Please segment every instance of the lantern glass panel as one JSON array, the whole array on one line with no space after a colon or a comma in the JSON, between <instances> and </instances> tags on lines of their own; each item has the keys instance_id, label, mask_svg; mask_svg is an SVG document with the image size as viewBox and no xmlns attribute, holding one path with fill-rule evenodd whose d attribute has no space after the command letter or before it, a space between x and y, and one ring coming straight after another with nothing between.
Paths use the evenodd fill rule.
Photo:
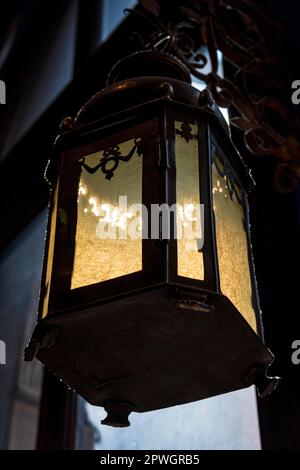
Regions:
<instances>
[{"instance_id":1,"label":"lantern glass panel","mask_svg":"<svg viewBox=\"0 0 300 470\"><path fill-rule=\"evenodd\" d=\"M204 280L204 267L203 254L198 249L197 239L201 234L201 220L199 219L200 201L200 177L199 162L198 139L198 128L197 124L189 124L177 121L175 124L176 172L177 232L178 237L177 244L177 272L179 276L199 280ZM187 133L184 132L185 125ZM196 235L191 237L191 234Z\"/></svg>"},{"instance_id":2,"label":"lantern glass panel","mask_svg":"<svg viewBox=\"0 0 300 470\"><path fill-rule=\"evenodd\" d=\"M85 156L78 189L77 220L74 262L71 285L71 289L102 282L142 270L141 210L131 210L130 206L142 203L142 156L137 152L136 140L131 139L114 146L108 150L125 156L131 155L128 161L120 161L117 167L111 174L103 172L98 163L105 157L105 152L101 151ZM111 170L115 164L113 158L105 165L105 170Z\"/></svg>"},{"instance_id":3,"label":"lantern glass panel","mask_svg":"<svg viewBox=\"0 0 300 470\"><path fill-rule=\"evenodd\" d=\"M49 232L48 251L46 264L45 277L45 288L44 299L42 303L42 319L47 315L48 311L49 298L51 281L53 261L54 252L55 244L55 238L57 219L58 200L59 188L59 178L56 183L56 186L53 194L53 198L52 203L53 207L50 218L49 225Z\"/></svg>"},{"instance_id":4,"label":"lantern glass panel","mask_svg":"<svg viewBox=\"0 0 300 470\"><path fill-rule=\"evenodd\" d=\"M234 180L232 175L225 174L224 166L224 162L221 157L216 156L212 168L213 203L215 218L217 247L220 279L220 288L222 293L229 298L253 329L256 331L256 317L252 302L252 289L248 253L248 238L245 230L243 200L243 196L239 184Z\"/></svg>"}]
</instances>

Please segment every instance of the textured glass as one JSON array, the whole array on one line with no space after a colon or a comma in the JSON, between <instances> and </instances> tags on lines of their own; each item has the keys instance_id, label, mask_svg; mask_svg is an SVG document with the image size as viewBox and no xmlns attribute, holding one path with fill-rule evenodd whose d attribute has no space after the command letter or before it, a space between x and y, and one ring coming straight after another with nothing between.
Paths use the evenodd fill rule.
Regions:
<instances>
[{"instance_id":1,"label":"textured glass","mask_svg":"<svg viewBox=\"0 0 300 470\"><path fill-rule=\"evenodd\" d=\"M104 156L109 156L109 151L96 153L85 156L79 186L75 253L71 287L72 289L105 281L139 271L142 267L142 244L141 235L132 239L128 233L129 226L134 227L141 232L140 221L140 213L130 211L131 204L142 204L142 156L138 155L134 140L129 140L114 147L112 151L123 157L132 153L128 161L118 160L118 165L111 174L106 175L98 165ZM119 203L119 196L127 198L127 208ZM115 165L113 159L105 166L106 170L112 169ZM89 172L86 168L90 169L93 173Z\"/></svg>"},{"instance_id":2,"label":"textured glass","mask_svg":"<svg viewBox=\"0 0 300 470\"><path fill-rule=\"evenodd\" d=\"M58 179L56 186L54 195L53 206L52 212L50 216L51 218L50 223L49 234L49 239L47 259L46 272L45 278L44 297L42 313L42 319L47 315L48 311L49 298L51 281L53 260L54 254L54 249L56 229L57 215L58 198L59 186L59 181Z\"/></svg>"},{"instance_id":3,"label":"textured glass","mask_svg":"<svg viewBox=\"0 0 300 470\"><path fill-rule=\"evenodd\" d=\"M196 238L192 239L187 238L184 233L184 224L190 223L192 217L194 221L196 213L196 207L199 207L200 203L199 161L198 150L197 125L193 125L180 122L176 122L175 128L176 132L176 203L180 206L177 212L177 228L181 223L183 236L177 240L177 253L178 275L189 278L200 280L204 280L204 273L203 254L198 249ZM193 232L197 232L193 221Z\"/></svg>"},{"instance_id":4,"label":"textured glass","mask_svg":"<svg viewBox=\"0 0 300 470\"><path fill-rule=\"evenodd\" d=\"M213 199L216 229L217 247L219 267L221 292L228 297L254 330L256 331L256 318L252 303L252 291L250 270L249 267L247 235L244 226L244 213L242 205L239 203L235 192L229 191L227 181L227 177L221 177L214 163L212 169ZM240 191L236 185L236 192Z\"/></svg>"}]
</instances>

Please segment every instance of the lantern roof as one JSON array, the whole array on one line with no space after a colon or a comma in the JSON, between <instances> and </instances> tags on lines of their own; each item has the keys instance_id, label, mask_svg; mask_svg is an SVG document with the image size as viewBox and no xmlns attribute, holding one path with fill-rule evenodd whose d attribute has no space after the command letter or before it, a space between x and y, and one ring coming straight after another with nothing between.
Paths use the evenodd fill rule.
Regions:
<instances>
[{"instance_id":1,"label":"lantern roof","mask_svg":"<svg viewBox=\"0 0 300 470\"><path fill-rule=\"evenodd\" d=\"M171 105L183 108L200 119L207 121L213 129L229 157L233 166L237 168L246 190L250 190L255 183L251 174L233 143L230 136L230 129L213 97L208 88L200 91L191 85L191 76L187 67L176 57L168 53L147 50L137 52L121 59L112 69L107 80L108 85L93 96L81 107L74 120L68 117L63 120L61 126L62 133L56 141L56 148L61 149L75 144L73 138L80 133L89 133L102 127L113 126L117 123L126 120L142 111L153 109L162 105ZM56 165L54 157L47 174L51 169L52 164Z\"/></svg>"}]
</instances>

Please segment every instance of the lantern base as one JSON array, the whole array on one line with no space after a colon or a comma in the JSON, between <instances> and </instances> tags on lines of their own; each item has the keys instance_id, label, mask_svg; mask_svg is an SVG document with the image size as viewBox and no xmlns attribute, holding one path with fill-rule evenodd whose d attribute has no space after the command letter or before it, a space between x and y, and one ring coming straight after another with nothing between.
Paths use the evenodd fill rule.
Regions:
<instances>
[{"instance_id":1,"label":"lantern base","mask_svg":"<svg viewBox=\"0 0 300 470\"><path fill-rule=\"evenodd\" d=\"M103 406L109 411L111 404L122 404L121 412L113 408L109 416L114 415L113 425L117 425L121 415L122 426L129 425L128 418L129 411L143 412L186 403L210 397L246 387L259 381L261 374L273 361L273 356L249 325L226 297L212 293L198 294L191 290L179 290L164 287L141 293L134 296L71 313L62 312L58 315L46 318L37 325L30 347L37 349L37 358L91 404Z\"/></svg>"}]
</instances>

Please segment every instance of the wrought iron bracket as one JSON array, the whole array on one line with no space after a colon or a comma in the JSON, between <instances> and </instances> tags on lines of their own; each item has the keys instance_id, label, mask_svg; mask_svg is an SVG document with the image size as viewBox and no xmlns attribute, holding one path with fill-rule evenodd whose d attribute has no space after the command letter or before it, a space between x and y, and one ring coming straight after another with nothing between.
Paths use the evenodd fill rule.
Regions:
<instances>
[{"instance_id":1,"label":"wrought iron bracket","mask_svg":"<svg viewBox=\"0 0 300 470\"><path fill-rule=\"evenodd\" d=\"M228 107L233 111L230 123L242 132L246 148L255 156L273 156L277 162L274 177L274 184L279 191L286 192L296 190L300 179L300 120L291 112L289 91L292 81L291 63L286 65L280 62L273 52L274 48L290 50L291 48L279 25L275 24L259 6L248 0L177 0L171 14L169 6L155 0L140 0L141 8L131 12L140 15L141 20L151 23L153 33L146 39L135 33L134 38L139 41L139 49L160 52L177 57L189 71L191 75L205 83L219 106ZM221 76L219 69L218 50L222 53L223 57L232 68L233 72L230 80Z\"/></svg>"}]
</instances>

